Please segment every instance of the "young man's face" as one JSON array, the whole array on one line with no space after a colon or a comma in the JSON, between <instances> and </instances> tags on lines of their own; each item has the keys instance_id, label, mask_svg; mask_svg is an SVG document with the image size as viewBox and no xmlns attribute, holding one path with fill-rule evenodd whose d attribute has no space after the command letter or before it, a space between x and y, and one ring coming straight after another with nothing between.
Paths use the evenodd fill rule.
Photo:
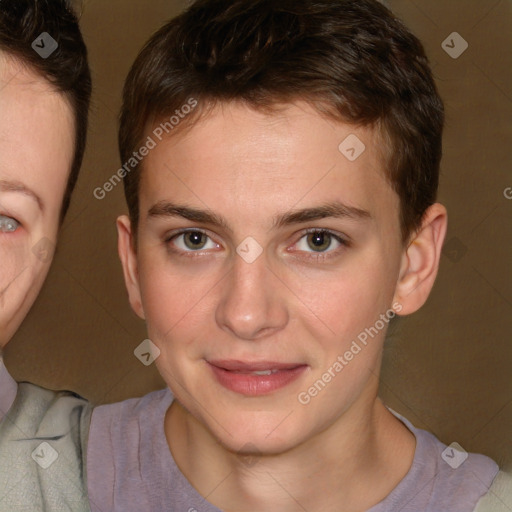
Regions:
<instances>
[{"instance_id":1,"label":"young man's face","mask_svg":"<svg viewBox=\"0 0 512 512\"><path fill-rule=\"evenodd\" d=\"M19 326L36 298L49 268L58 228L59 216L74 149L74 128L71 110L62 95L53 91L49 83L18 62L0 53L0 164L0 348L6 344Z\"/></svg>"},{"instance_id":2,"label":"young man's face","mask_svg":"<svg viewBox=\"0 0 512 512\"><path fill-rule=\"evenodd\" d=\"M165 139L144 160L140 186L140 218L137 256L132 256L132 284L128 284L132 306L147 321L149 336L161 352L155 363L180 403L224 445L235 451L250 443L262 452L277 453L304 442L339 420L349 408L370 409L375 399L385 327L356 347L351 343L386 314L389 322L404 251L400 238L399 199L385 180L378 138L369 130L327 120L305 104L289 105L279 114L267 115L239 105L229 104L218 107L187 131ZM130 232L127 218L119 218L121 252ZM367 147L353 162L344 155L357 157L353 134ZM351 134L352 142L343 155L338 146ZM319 391L307 392L317 381L324 379ZM281 369L269 376L249 372Z\"/></svg>"}]
</instances>

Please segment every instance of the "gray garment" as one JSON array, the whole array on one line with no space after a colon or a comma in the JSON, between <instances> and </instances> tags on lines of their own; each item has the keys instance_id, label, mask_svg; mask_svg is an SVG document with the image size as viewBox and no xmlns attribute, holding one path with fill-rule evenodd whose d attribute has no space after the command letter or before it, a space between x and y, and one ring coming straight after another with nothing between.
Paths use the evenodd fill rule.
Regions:
<instances>
[{"instance_id":1,"label":"gray garment","mask_svg":"<svg viewBox=\"0 0 512 512\"><path fill-rule=\"evenodd\" d=\"M93 512L153 512L221 512L217 508L205 500L191 485L176 465L167 444L164 431L164 416L174 397L168 389L151 393L142 398L96 408L93 413L88 450L88 489ZM368 512L472 512L481 496L485 494L498 471L497 465L490 459L482 455L472 454L455 470L440 457L446 446L430 433L413 427L406 419L400 418L415 435L417 442L413 463L407 475L383 501L371 508Z\"/></svg>"},{"instance_id":2,"label":"gray garment","mask_svg":"<svg viewBox=\"0 0 512 512\"><path fill-rule=\"evenodd\" d=\"M479 502L475 512L508 512L512 511L512 474L509 472L500 471L494 480L488 492Z\"/></svg>"},{"instance_id":3,"label":"gray garment","mask_svg":"<svg viewBox=\"0 0 512 512\"><path fill-rule=\"evenodd\" d=\"M86 451L87 435L90 423L91 408L85 400L72 393L50 391L28 383L15 384L0 360L0 512L89 512L84 455Z\"/></svg>"}]
</instances>

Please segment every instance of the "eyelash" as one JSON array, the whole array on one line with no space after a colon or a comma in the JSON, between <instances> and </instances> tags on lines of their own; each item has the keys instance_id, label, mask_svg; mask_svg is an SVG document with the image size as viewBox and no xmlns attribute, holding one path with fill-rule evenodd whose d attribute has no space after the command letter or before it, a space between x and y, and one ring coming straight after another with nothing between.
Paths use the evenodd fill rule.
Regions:
<instances>
[{"instance_id":1,"label":"eyelash","mask_svg":"<svg viewBox=\"0 0 512 512\"><path fill-rule=\"evenodd\" d=\"M179 237L188 233L201 233L206 236L211 240L212 239L205 230L197 228L192 228L188 229L175 232L170 234L165 237L164 241L170 251L179 256L190 258L204 257L205 255L204 251L199 250L195 251L184 251L173 246L171 242L175 239Z\"/></svg>"},{"instance_id":2,"label":"eyelash","mask_svg":"<svg viewBox=\"0 0 512 512\"><path fill-rule=\"evenodd\" d=\"M304 231L303 231L299 239L296 244L305 237L306 237L310 234L326 234L339 243L341 246L333 250L329 250L324 252L306 251L307 256L298 256L301 258L313 260L317 262L321 262L338 256L341 251L351 246L349 241L338 234L328 229L314 228L310 228Z\"/></svg>"},{"instance_id":3,"label":"eyelash","mask_svg":"<svg viewBox=\"0 0 512 512\"><path fill-rule=\"evenodd\" d=\"M304 252L308 256L295 256L304 259L314 260L318 262L323 261L337 256L339 252L351 246L351 242L331 230L318 228L310 228L303 231L297 241L294 245L298 244L302 239L310 234L327 234L341 246L333 250L329 250L324 252L306 251L288 251L291 252ZM204 250L191 251L184 251L173 246L172 241L179 237L189 233L201 233L213 241L212 237L204 230L196 227L171 233L165 237L164 241L170 251L179 256L189 258L205 257Z\"/></svg>"}]
</instances>

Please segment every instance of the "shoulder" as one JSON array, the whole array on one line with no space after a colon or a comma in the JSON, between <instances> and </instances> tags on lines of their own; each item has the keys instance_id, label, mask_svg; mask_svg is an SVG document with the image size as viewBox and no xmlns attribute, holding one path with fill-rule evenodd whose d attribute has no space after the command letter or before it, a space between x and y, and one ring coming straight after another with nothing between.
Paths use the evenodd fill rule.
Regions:
<instances>
[{"instance_id":1,"label":"shoulder","mask_svg":"<svg viewBox=\"0 0 512 512\"><path fill-rule=\"evenodd\" d=\"M14 439L21 441L36 439L49 439L69 444L79 444L86 442L92 408L88 401L73 392L65 391L53 391L28 383L23 382L18 385L16 398L1 424L2 439Z\"/></svg>"},{"instance_id":2,"label":"shoulder","mask_svg":"<svg viewBox=\"0 0 512 512\"><path fill-rule=\"evenodd\" d=\"M431 433L413 426L410 421L395 412L390 410L416 437L416 448L412 464L407 474L385 500L372 509L372 512L385 512L397 510L404 512L439 512L439 510L450 510L450 512L472 512L481 497L487 493L499 469L493 460L483 455L466 452L457 442L447 446Z\"/></svg>"},{"instance_id":3,"label":"shoulder","mask_svg":"<svg viewBox=\"0 0 512 512\"><path fill-rule=\"evenodd\" d=\"M93 511L96 502L109 511L122 503L146 502L150 497L146 495L148 486L143 475L152 472L163 454L167 453L163 422L165 414L173 399L170 390L166 389L150 393L141 398L126 400L122 402L95 407L92 415L87 454L88 489Z\"/></svg>"},{"instance_id":4,"label":"shoulder","mask_svg":"<svg viewBox=\"0 0 512 512\"><path fill-rule=\"evenodd\" d=\"M65 391L52 391L27 383L19 383L15 400L0 424L0 489L10 489L1 504L10 503L18 507L25 502L35 509L60 510L62 505L68 503L74 503L74 510L88 510L85 481L84 454L86 447L91 408L86 400L73 393Z\"/></svg>"},{"instance_id":5,"label":"shoulder","mask_svg":"<svg viewBox=\"0 0 512 512\"><path fill-rule=\"evenodd\" d=\"M103 434L111 437L117 434L121 435L131 430L140 423L142 417L147 418L152 416L161 414L162 410L166 410L172 401L172 395L168 389L163 389L148 394L140 398L129 399L124 401L111 404L102 405L94 408L91 423L91 437L98 435L100 430Z\"/></svg>"},{"instance_id":6,"label":"shoulder","mask_svg":"<svg viewBox=\"0 0 512 512\"><path fill-rule=\"evenodd\" d=\"M414 463L420 485L424 485L427 506L426 510L436 510L441 506L452 511L472 511L481 497L487 493L499 469L496 463L488 457L480 454L466 452L458 443L444 444L432 434L424 430L412 428L417 440L417 448Z\"/></svg>"},{"instance_id":7,"label":"shoulder","mask_svg":"<svg viewBox=\"0 0 512 512\"><path fill-rule=\"evenodd\" d=\"M16 416L26 418L34 429L34 434L43 437L67 437L71 439L87 436L92 407L88 401L77 394L69 391L54 391L42 388L29 383L19 383L18 388L18 396L9 414L11 417L13 412Z\"/></svg>"}]
</instances>

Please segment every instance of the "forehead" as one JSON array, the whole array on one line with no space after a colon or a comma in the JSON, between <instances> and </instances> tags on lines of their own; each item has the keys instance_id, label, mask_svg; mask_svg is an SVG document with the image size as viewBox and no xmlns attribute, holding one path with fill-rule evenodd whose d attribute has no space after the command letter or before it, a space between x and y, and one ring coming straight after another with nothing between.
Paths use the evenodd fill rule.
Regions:
<instances>
[{"instance_id":1,"label":"forehead","mask_svg":"<svg viewBox=\"0 0 512 512\"><path fill-rule=\"evenodd\" d=\"M326 118L308 104L299 102L287 105L272 113L262 112L241 104L230 103L218 105L184 131L171 135L159 142L144 160L141 178L141 214L145 204L157 199L182 200L197 205L222 208L236 208L260 217L274 209L287 209L300 202L302 208L321 201L342 201L347 204L372 210L379 207L396 209L398 198L385 179L383 149L379 134L371 127L358 127Z\"/></svg>"},{"instance_id":2,"label":"forehead","mask_svg":"<svg viewBox=\"0 0 512 512\"><path fill-rule=\"evenodd\" d=\"M74 151L74 121L72 112L68 102L64 95L56 91L48 81L14 58L0 52L0 110L3 114L0 118L0 174L2 179L19 181L40 195L45 203L50 203L51 209L58 210L65 186L70 169Z\"/></svg>"}]
</instances>

